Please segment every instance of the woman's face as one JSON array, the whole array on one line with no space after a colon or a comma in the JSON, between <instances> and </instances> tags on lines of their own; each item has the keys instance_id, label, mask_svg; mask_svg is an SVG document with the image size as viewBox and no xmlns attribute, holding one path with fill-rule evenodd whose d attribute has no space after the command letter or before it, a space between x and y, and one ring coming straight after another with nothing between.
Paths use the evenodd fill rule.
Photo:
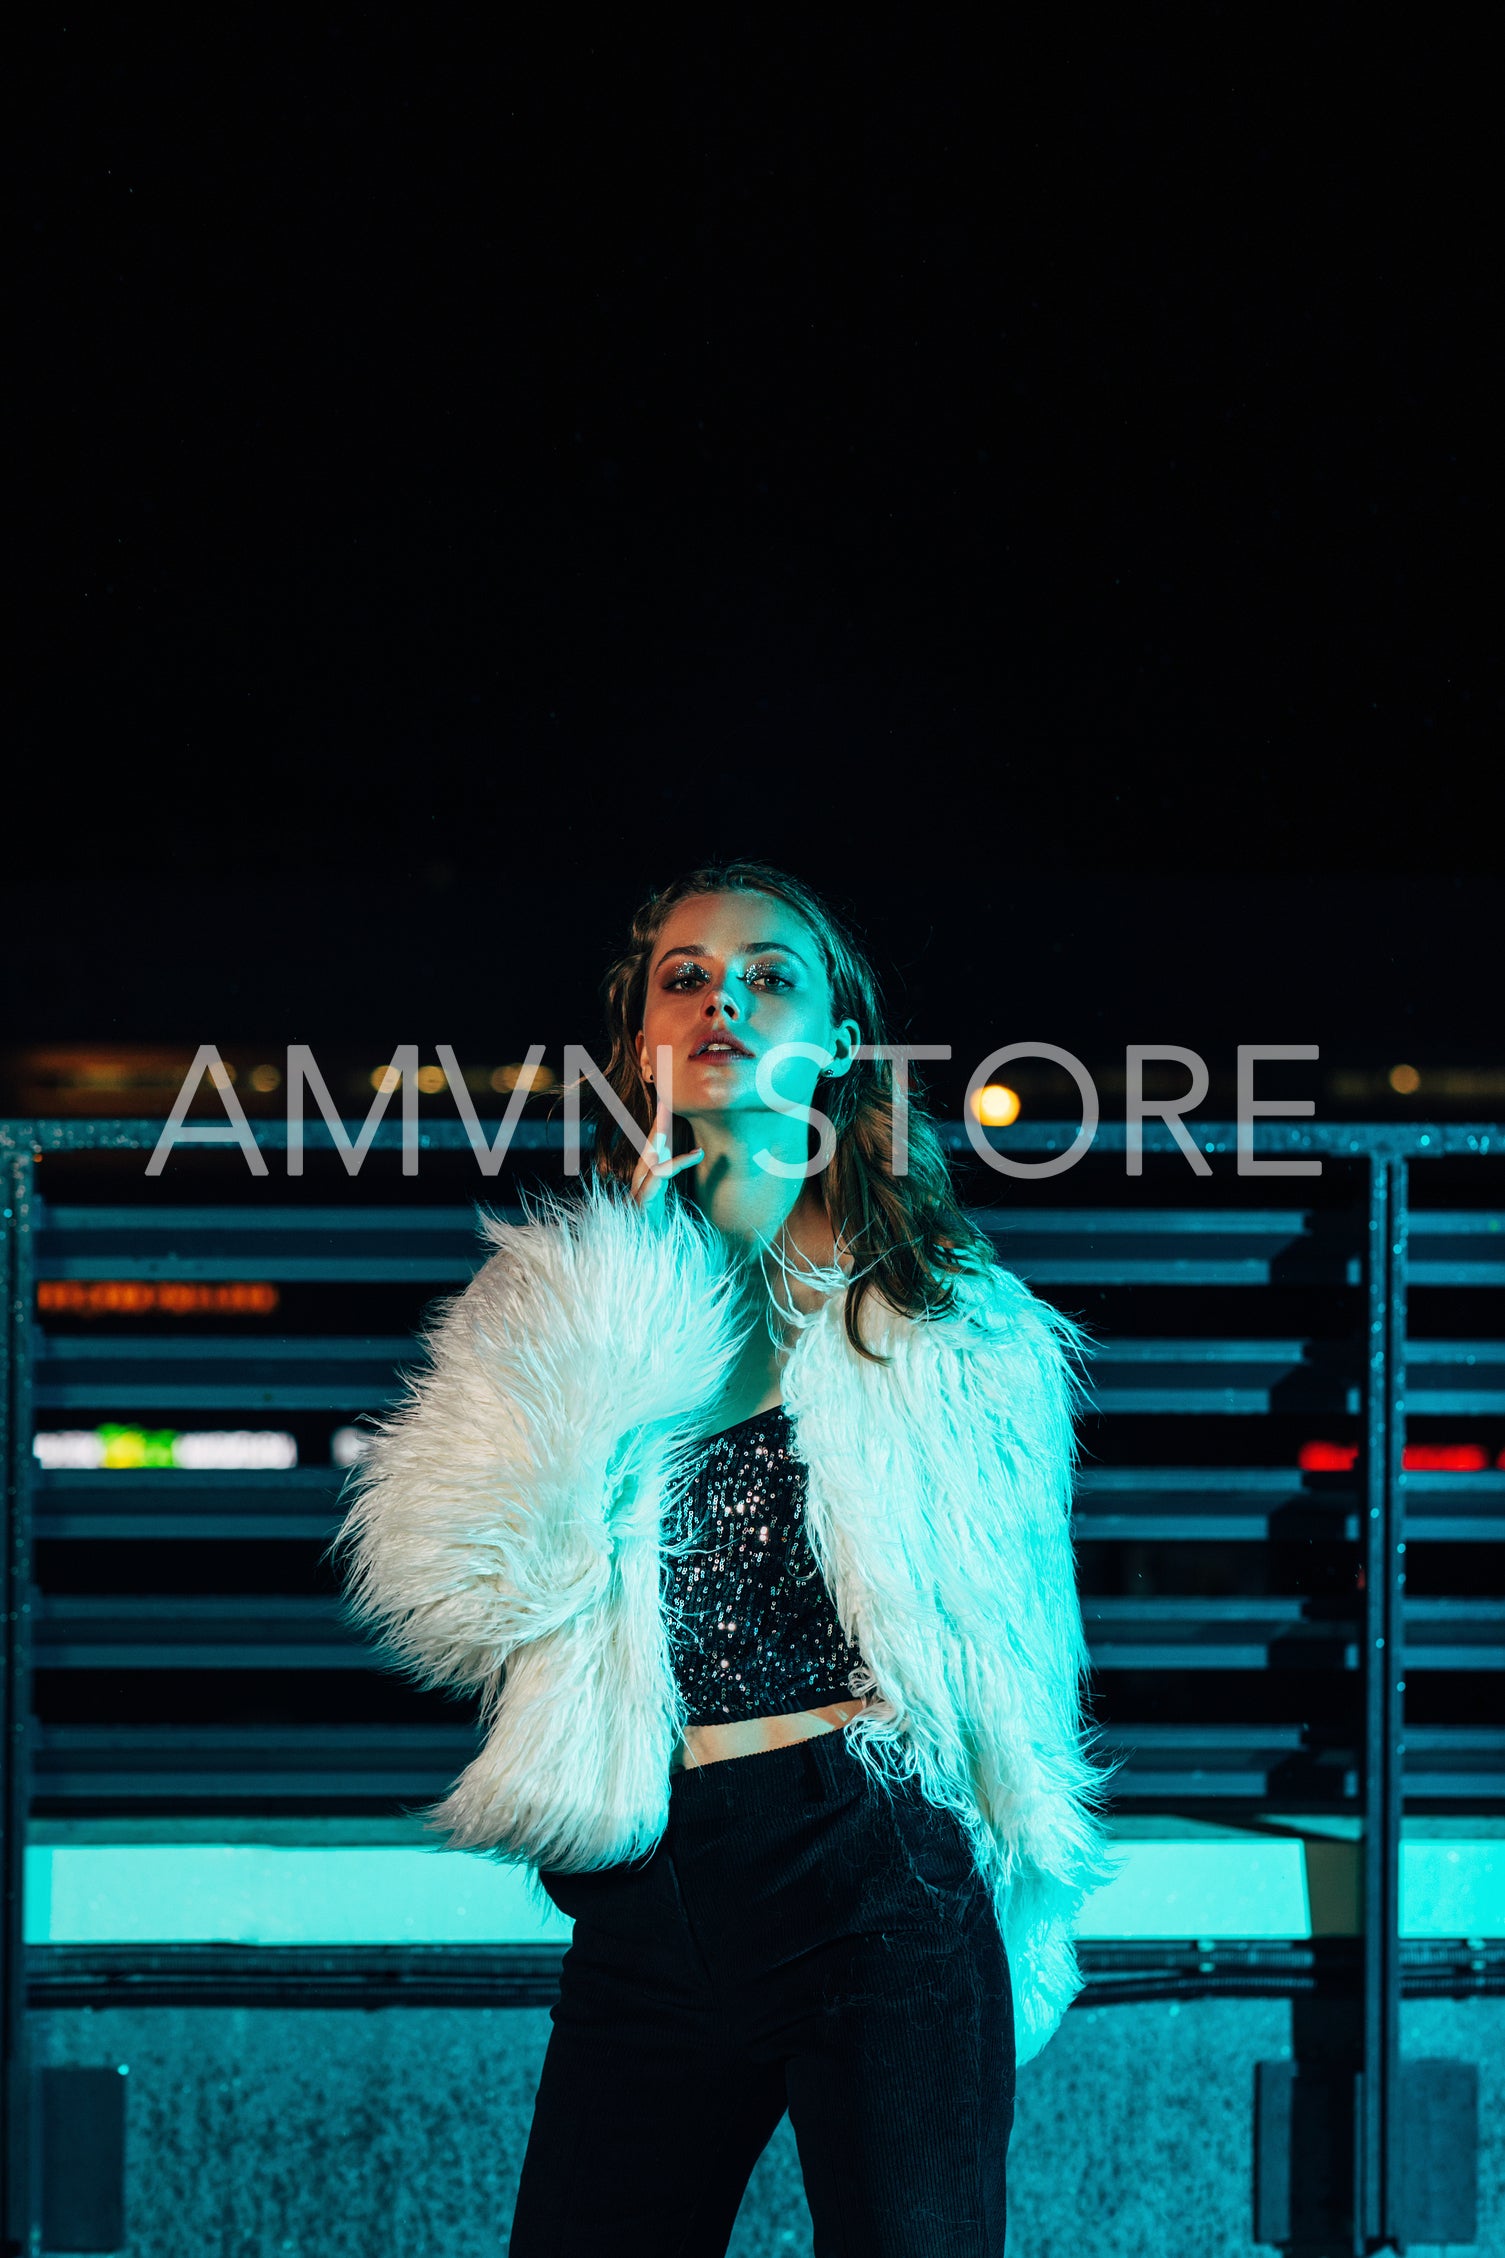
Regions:
<instances>
[{"instance_id":1,"label":"woman's face","mask_svg":"<svg viewBox=\"0 0 1505 2258\"><path fill-rule=\"evenodd\" d=\"M820 948L804 919L781 899L758 893L733 892L691 896L670 913L650 958L642 1029L638 1037L639 1064L646 1077L656 1077L659 1047L672 1051L672 1107L686 1119L771 1111L756 1090L757 1061L780 1044L800 1042L816 1046L831 1062L827 1074L844 1074L861 1035L855 1020L833 1021L833 1006ZM786 1102L809 1106L822 1061L793 1055L773 1069L773 1089Z\"/></svg>"}]
</instances>

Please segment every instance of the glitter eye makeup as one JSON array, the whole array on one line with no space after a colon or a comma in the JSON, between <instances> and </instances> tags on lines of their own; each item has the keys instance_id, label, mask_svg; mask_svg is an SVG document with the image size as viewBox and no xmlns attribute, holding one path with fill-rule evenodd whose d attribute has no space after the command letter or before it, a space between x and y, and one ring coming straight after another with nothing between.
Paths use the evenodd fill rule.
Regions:
<instances>
[{"instance_id":1,"label":"glitter eye makeup","mask_svg":"<svg viewBox=\"0 0 1505 2258\"><path fill-rule=\"evenodd\" d=\"M669 990L687 990L692 986L703 984L710 978L705 965L696 960L687 960L676 963L672 959L662 969L663 986ZM744 976L747 982L774 987L792 989L796 983L791 968L783 962L761 959L748 966Z\"/></svg>"}]
</instances>

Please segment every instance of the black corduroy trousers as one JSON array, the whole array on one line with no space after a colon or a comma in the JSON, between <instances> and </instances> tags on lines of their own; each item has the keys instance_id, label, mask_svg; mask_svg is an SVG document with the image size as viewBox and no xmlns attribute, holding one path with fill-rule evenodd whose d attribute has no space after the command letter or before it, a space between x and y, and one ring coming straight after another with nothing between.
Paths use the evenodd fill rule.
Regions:
<instances>
[{"instance_id":1,"label":"black corduroy trousers","mask_svg":"<svg viewBox=\"0 0 1505 2258\"><path fill-rule=\"evenodd\" d=\"M722 2258L752 2168L786 2109L793 2120L819 2258L1003 2258L1007 2152L1014 2107L1013 2003L1008 1963L992 1906L961 1826L907 1785L890 1791L873 1782L836 1732L792 1746L675 1773L667 1832L648 1859L586 1875L542 1874L547 1894L574 1922L536 2102L508 2253L521 2258Z\"/></svg>"}]
</instances>

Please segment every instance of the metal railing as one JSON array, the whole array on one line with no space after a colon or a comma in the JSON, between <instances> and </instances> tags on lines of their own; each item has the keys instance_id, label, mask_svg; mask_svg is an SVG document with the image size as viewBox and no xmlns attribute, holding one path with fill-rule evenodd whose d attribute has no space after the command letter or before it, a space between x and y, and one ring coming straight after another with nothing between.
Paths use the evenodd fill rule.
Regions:
<instances>
[{"instance_id":1,"label":"metal railing","mask_svg":"<svg viewBox=\"0 0 1505 2258\"><path fill-rule=\"evenodd\" d=\"M1406 1562L1505 1540L1505 1449L1476 1471L1405 1467L1406 1422L1450 1420L1505 1438L1505 1344L1485 1319L1505 1278L1505 1130L1490 1126L1261 1126L1262 1156L1323 1158L1325 1178L1273 1189L1237 1176L1234 1129L1192 1125L1215 1176L1195 1179L1162 1129L1145 1128L1150 1175L1113 1174L1124 1131L1105 1125L1077 1176L1024 1187L986 1175L959 1125L945 1129L1004 1262L1090 1324L1094 1407L1075 1518L1094 1682L1121 1802L1147 1810L1350 1814L1361 1823L1363 1934L1352 1948L1296 1947L1247 1965L1237 1952L1083 1950L1095 1997L1161 1996L1165 1987L1337 1988L1353 2006L1355 2249L1383 2248L1402 2236L1399 2000L1422 1982L1493 1988L1497 1962L1401 1947L1397 1897L1402 1810L1496 1808L1505 1782L1505 1715L1477 1718L1468 1694L1505 1671L1505 1595L1475 1588L1407 1594ZM506 1212L512 1180L557 1165L559 1127L522 1123L504 1179L456 1184L467 1144L460 1123L425 1124L420 1147L450 1172L443 1206L408 1185L335 1182L308 1202L248 1176L234 1152L187 1197L144 1183L157 1122L0 1123L3 1405L7 1509L4 1701L6 1852L3 1950L8 2248L27 2250L27 1998L238 1996L237 1983L346 1996L364 1980L394 1997L444 1996L443 1948L256 1960L179 1947L148 1953L22 1947L21 1858L29 1815L375 1813L436 1799L475 1750L474 1727L436 1697L403 1696L311 1571L337 1525L342 1470L329 1462L329 1432L390 1400L423 1298L463 1285L480 1257L473 1198ZM294 1429L301 1463L285 1469L39 1468L33 1432L110 1422ZM202 1284L255 1276L284 1296L278 1321L240 1327L72 1324L38 1315L38 1285L106 1280ZM1076 1127L1022 1124L989 1140L1022 1158L1062 1152ZM1352 1441L1352 1466L1303 1471L1293 1445L1307 1431ZM93 1557L157 1563L158 1589L129 1569L91 1590L82 1567ZM515 1958L492 1974L528 1995L549 1977ZM1415 1294L1432 1295L1449 1324L1412 1331ZM1445 1163L1445 1201L1425 1191L1431 1162ZM267 1123L256 1138L273 1155L286 1132Z\"/></svg>"}]
</instances>

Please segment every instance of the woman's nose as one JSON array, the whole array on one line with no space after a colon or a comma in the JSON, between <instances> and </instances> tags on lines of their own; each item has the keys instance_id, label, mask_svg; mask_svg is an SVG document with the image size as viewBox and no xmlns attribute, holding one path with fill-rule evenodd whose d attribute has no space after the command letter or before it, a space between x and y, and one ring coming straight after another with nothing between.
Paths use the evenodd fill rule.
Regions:
<instances>
[{"instance_id":1,"label":"woman's nose","mask_svg":"<svg viewBox=\"0 0 1505 2258\"><path fill-rule=\"evenodd\" d=\"M737 1017L737 1009L734 999L726 987L711 986L707 991L705 1013L708 1018L715 1018L718 1014L731 1018Z\"/></svg>"}]
</instances>

